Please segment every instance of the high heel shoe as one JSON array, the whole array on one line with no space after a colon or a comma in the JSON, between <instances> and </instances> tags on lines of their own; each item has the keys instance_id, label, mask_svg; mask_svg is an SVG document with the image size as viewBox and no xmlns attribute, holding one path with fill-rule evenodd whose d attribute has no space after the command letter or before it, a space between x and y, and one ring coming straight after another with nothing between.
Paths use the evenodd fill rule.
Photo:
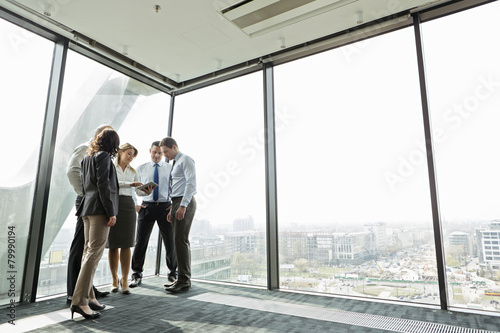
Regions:
<instances>
[{"instance_id":1,"label":"high heel shoe","mask_svg":"<svg viewBox=\"0 0 500 333\"><path fill-rule=\"evenodd\" d=\"M120 281L122 290L122 294L130 294L129 286L126 277L122 277L122 279Z\"/></svg>"},{"instance_id":2,"label":"high heel shoe","mask_svg":"<svg viewBox=\"0 0 500 333\"><path fill-rule=\"evenodd\" d=\"M96 311L100 311L104 309L105 309L106 305L98 305L95 303L89 300L89 306L91 310Z\"/></svg>"},{"instance_id":3,"label":"high heel shoe","mask_svg":"<svg viewBox=\"0 0 500 333\"><path fill-rule=\"evenodd\" d=\"M113 281L112 286L110 290L110 291L114 293L119 291L119 280L116 281L116 284L114 279L113 277Z\"/></svg>"},{"instance_id":4,"label":"high heel shoe","mask_svg":"<svg viewBox=\"0 0 500 333\"><path fill-rule=\"evenodd\" d=\"M83 316L86 319L95 319L101 316L99 312L93 312L92 314L88 314L82 310L79 306L73 305L72 305L70 309L71 311L71 319L73 319L74 312L76 312Z\"/></svg>"}]
</instances>

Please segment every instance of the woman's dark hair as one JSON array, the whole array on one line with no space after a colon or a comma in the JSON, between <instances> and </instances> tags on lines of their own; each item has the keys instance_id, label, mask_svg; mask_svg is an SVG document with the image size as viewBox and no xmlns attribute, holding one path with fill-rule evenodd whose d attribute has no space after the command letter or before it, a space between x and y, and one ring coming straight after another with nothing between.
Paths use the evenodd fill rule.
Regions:
<instances>
[{"instance_id":1,"label":"woman's dark hair","mask_svg":"<svg viewBox=\"0 0 500 333\"><path fill-rule=\"evenodd\" d=\"M106 152L112 157L116 156L119 148L120 143L120 139L116 131L111 128L105 128L92 140L90 145L87 151L87 155L92 156L96 154L97 152L102 151Z\"/></svg>"}]
</instances>

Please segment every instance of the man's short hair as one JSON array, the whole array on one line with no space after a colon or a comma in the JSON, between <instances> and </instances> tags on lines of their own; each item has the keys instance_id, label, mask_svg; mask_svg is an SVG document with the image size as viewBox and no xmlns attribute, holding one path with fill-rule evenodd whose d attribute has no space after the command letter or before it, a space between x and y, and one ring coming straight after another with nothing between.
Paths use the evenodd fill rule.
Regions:
<instances>
[{"instance_id":1,"label":"man's short hair","mask_svg":"<svg viewBox=\"0 0 500 333\"><path fill-rule=\"evenodd\" d=\"M160 141L155 141L151 144L151 148L153 148L155 146L160 147Z\"/></svg>"},{"instance_id":2,"label":"man's short hair","mask_svg":"<svg viewBox=\"0 0 500 333\"><path fill-rule=\"evenodd\" d=\"M94 136L93 138L96 138L104 129L109 128L113 129L112 126L105 124L103 124L99 126L95 129Z\"/></svg>"},{"instance_id":3,"label":"man's short hair","mask_svg":"<svg viewBox=\"0 0 500 333\"><path fill-rule=\"evenodd\" d=\"M161 140L160 146L165 146L169 148L172 148L173 146L174 145L178 147L178 145L176 141L172 138L170 137L166 137Z\"/></svg>"}]
</instances>

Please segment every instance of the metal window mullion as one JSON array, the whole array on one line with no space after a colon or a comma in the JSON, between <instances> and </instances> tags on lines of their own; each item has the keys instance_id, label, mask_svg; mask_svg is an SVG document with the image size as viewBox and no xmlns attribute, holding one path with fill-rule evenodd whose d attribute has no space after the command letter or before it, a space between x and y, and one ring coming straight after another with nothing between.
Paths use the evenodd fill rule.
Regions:
<instances>
[{"instance_id":1,"label":"metal window mullion","mask_svg":"<svg viewBox=\"0 0 500 333\"><path fill-rule=\"evenodd\" d=\"M413 14L415 38L419 76L421 98L423 118L426 145L427 159L432 212L435 247L437 264L438 282L440 298L440 303L441 309L448 309L448 297L446 271L442 231L440 217L438 192L437 187L436 173L434 160L432 132L427 92L424 57L421 30L420 18L418 14Z\"/></svg>"},{"instance_id":2,"label":"metal window mullion","mask_svg":"<svg viewBox=\"0 0 500 333\"><path fill-rule=\"evenodd\" d=\"M276 159L275 122L274 85L273 66L269 63L264 65L264 118L265 140L265 164L266 202L266 234L267 256L267 288L270 290L279 288L279 268L278 245L278 230L277 205Z\"/></svg>"},{"instance_id":3,"label":"metal window mullion","mask_svg":"<svg viewBox=\"0 0 500 333\"><path fill-rule=\"evenodd\" d=\"M66 39L55 42L46 106L39 159L38 164L38 171L35 183L35 187L32 210L32 214L28 239L27 249L22 288L22 301L29 302L35 302L37 290L39 273L44 237L46 217L49 195L56 139L63 82L68 46L68 41Z\"/></svg>"},{"instance_id":4,"label":"metal window mullion","mask_svg":"<svg viewBox=\"0 0 500 333\"><path fill-rule=\"evenodd\" d=\"M173 126L174 109L175 99L175 95L176 94L172 93L170 103L169 115L168 130L168 136L172 136Z\"/></svg>"},{"instance_id":5,"label":"metal window mullion","mask_svg":"<svg viewBox=\"0 0 500 333\"><path fill-rule=\"evenodd\" d=\"M157 253L156 260L155 275L159 275L160 273L161 264L162 242L162 237L160 231L158 235L157 246ZM175 95L173 94L172 93L171 97L169 109L169 117L167 127L167 135L170 136L172 135L173 116L174 110L174 103ZM165 161L168 162L168 158L165 158Z\"/></svg>"}]
</instances>

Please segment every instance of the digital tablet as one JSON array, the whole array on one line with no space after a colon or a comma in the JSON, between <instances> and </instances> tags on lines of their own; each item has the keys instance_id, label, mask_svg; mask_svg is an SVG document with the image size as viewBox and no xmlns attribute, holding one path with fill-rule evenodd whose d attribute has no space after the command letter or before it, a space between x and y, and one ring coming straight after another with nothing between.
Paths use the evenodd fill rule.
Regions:
<instances>
[{"instance_id":1,"label":"digital tablet","mask_svg":"<svg viewBox=\"0 0 500 333\"><path fill-rule=\"evenodd\" d=\"M153 188L153 189L158 186L158 184L154 182L150 182L148 183L137 187L136 189L142 190L150 186L154 187Z\"/></svg>"}]
</instances>

